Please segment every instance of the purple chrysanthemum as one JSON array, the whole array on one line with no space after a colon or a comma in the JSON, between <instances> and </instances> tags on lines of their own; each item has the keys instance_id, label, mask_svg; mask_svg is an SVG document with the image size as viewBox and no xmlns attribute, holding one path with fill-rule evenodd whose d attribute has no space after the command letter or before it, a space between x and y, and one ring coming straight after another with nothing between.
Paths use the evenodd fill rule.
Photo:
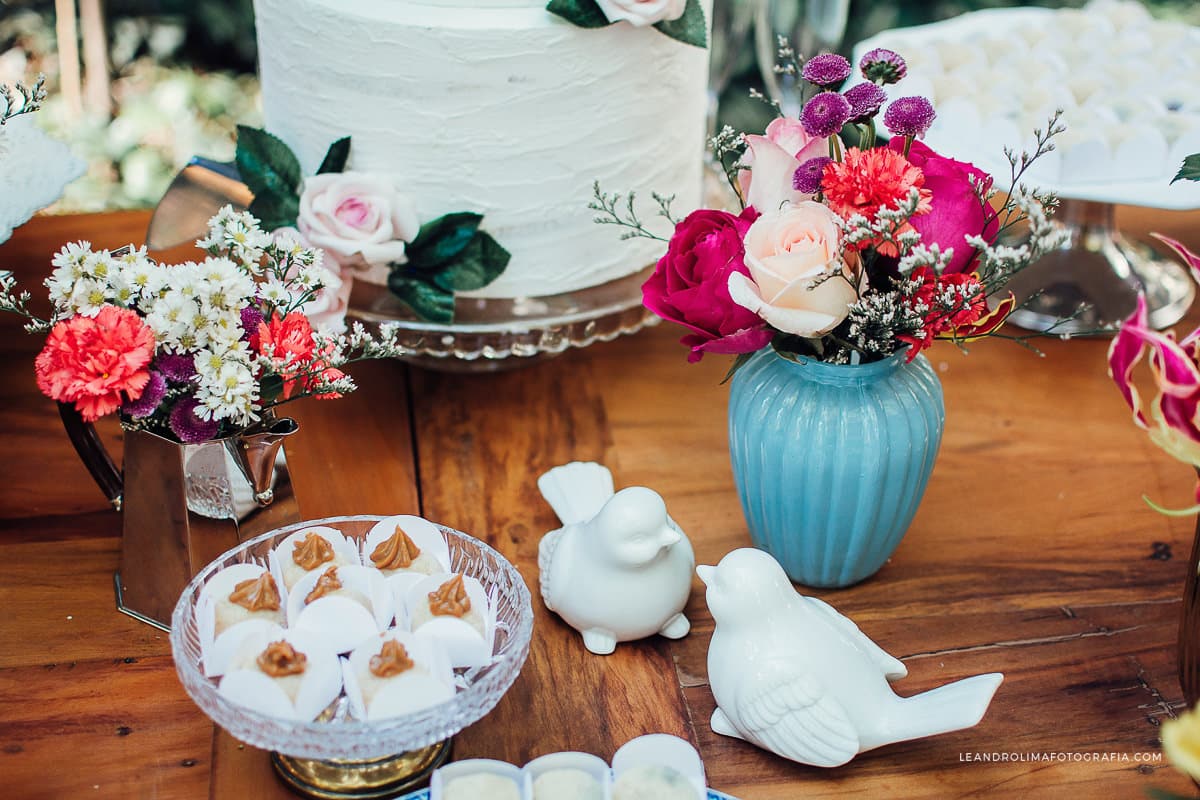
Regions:
<instances>
[{"instance_id":1,"label":"purple chrysanthemum","mask_svg":"<svg viewBox=\"0 0 1200 800\"><path fill-rule=\"evenodd\" d=\"M151 369L149 380L138 398L124 403L121 408L122 413L134 418L142 418L149 417L158 407L167 393L167 383L162 373Z\"/></svg>"},{"instance_id":2,"label":"purple chrysanthemum","mask_svg":"<svg viewBox=\"0 0 1200 800\"><path fill-rule=\"evenodd\" d=\"M802 70L802 75L804 79L818 86L825 88L840 84L848 78L852 70L850 62L844 57L838 54L827 53L815 56L805 63Z\"/></svg>"},{"instance_id":3,"label":"purple chrysanthemum","mask_svg":"<svg viewBox=\"0 0 1200 800\"><path fill-rule=\"evenodd\" d=\"M861 83L847 90L844 94L851 107L850 116L851 121L862 122L874 117L887 99L887 94L881 87L873 83Z\"/></svg>"},{"instance_id":4,"label":"purple chrysanthemum","mask_svg":"<svg viewBox=\"0 0 1200 800\"><path fill-rule=\"evenodd\" d=\"M808 160L801 164L795 171L793 177L793 186L796 190L805 194L816 194L820 189L825 168L827 164L832 163L833 159L826 156L820 156Z\"/></svg>"},{"instance_id":5,"label":"purple chrysanthemum","mask_svg":"<svg viewBox=\"0 0 1200 800\"><path fill-rule=\"evenodd\" d=\"M868 80L878 84L890 84L895 83L905 77L907 70L905 59L890 49L876 48L865 54L860 61L860 68L864 77Z\"/></svg>"},{"instance_id":6,"label":"purple chrysanthemum","mask_svg":"<svg viewBox=\"0 0 1200 800\"><path fill-rule=\"evenodd\" d=\"M911 96L898 99L891 103L884 115L884 123L891 133L896 136L915 137L923 136L932 124L936 116L933 106L928 99L920 96Z\"/></svg>"},{"instance_id":7,"label":"purple chrysanthemum","mask_svg":"<svg viewBox=\"0 0 1200 800\"><path fill-rule=\"evenodd\" d=\"M850 103L838 92L826 91L817 94L806 103L802 110L800 118L805 131L810 135L820 138L831 136L837 133L850 118Z\"/></svg>"},{"instance_id":8,"label":"purple chrysanthemum","mask_svg":"<svg viewBox=\"0 0 1200 800\"><path fill-rule=\"evenodd\" d=\"M177 383L183 383L194 377L196 373L193 356L189 355L163 353L155 359L154 366L167 380Z\"/></svg>"},{"instance_id":9,"label":"purple chrysanthemum","mask_svg":"<svg viewBox=\"0 0 1200 800\"><path fill-rule=\"evenodd\" d=\"M240 313L241 321L244 332L244 338L248 338L253 334L257 333L259 325L264 322L264 316L258 307L254 305L250 305L243 308Z\"/></svg>"},{"instance_id":10,"label":"purple chrysanthemum","mask_svg":"<svg viewBox=\"0 0 1200 800\"><path fill-rule=\"evenodd\" d=\"M179 400L172 409L169 416L169 426L173 433L184 443L198 443L210 440L216 435L219 429L219 422L215 420L203 420L194 413L199 404L194 397L188 396Z\"/></svg>"}]
</instances>

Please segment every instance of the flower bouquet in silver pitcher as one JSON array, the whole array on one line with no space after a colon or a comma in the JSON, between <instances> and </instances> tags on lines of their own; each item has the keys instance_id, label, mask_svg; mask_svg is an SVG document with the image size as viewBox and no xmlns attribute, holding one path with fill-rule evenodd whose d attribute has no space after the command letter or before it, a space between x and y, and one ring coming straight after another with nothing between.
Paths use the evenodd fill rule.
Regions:
<instances>
[{"instance_id":1,"label":"flower bouquet in silver pitcher","mask_svg":"<svg viewBox=\"0 0 1200 800\"><path fill-rule=\"evenodd\" d=\"M339 278L323 267L321 253L283 234L264 233L255 217L227 206L211 219L207 235L196 243L205 254L202 261L171 265L154 263L144 248L95 249L87 242L68 243L53 259L53 273L46 281L53 310L48 320L30 312L31 293L19 290L11 273L0 272L0 309L26 316L28 331L48 333L34 366L38 389L57 402L66 430L86 467L123 519L121 566L116 579L118 609L164 628L182 588L203 565L242 540L300 518L283 453L284 440L300 429L293 419L276 415L282 405L304 397L336 398L356 389L343 367L355 361L402 355L394 327L384 324L375 336L357 324L346 331L335 308ZM121 469L109 455L91 423L116 414L124 431Z\"/></svg>"}]
</instances>

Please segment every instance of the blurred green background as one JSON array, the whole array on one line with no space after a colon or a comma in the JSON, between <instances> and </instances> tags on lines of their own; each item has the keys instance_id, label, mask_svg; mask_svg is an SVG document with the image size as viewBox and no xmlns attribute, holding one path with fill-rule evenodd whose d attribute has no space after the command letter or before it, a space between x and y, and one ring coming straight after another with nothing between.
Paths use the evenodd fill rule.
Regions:
<instances>
[{"instance_id":1,"label":"blurred green background","mask_svg":"<svg viewBox=\"0 0 1200 800\"><path fill-rule=\"evenodd\" d=\"M90 164L86 176L70 186L56 211L81 211L154 206L179 167L195 153L221 159L232 158L234 124L260 122L251 0L0 0L0 83L29 82L38 71L46 74L51 97L35 119L55 136L67 142ZM887 28L934 22L974 9L1031 5L1078 8L1084 0L1026 3L997 0L852 0L843 52L848 52L856 42ZM747 90L762 84L752 44L739 52L732 78L721 99L721 119L750 130L763 112L762 104L747 99ZM1200 24L1200 4L1189 0L1146 0L1156 15Z\"/></svg>"}]
</instances>

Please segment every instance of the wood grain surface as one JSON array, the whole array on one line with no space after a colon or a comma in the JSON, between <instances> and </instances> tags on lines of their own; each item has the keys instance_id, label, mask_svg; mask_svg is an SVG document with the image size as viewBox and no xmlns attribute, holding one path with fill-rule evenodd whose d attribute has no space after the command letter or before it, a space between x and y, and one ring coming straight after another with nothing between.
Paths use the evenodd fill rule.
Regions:
<instances>
[{"instance_id":1,"label":"wood grain surface","mask_svg":"<svg viewBox=\"0 0 1200 800\"><path fill-rule=\"evenodd\" d=\"M700 747L712 786L746 800L810 797L1139 797L1151 785L1186 792L1190 783L1159 759L1158 728L1182 703L1174 666L1174 638L1192 520L1161 517L1142 504L1143 493L1169 505L1189 500L1191 472L1156 449L1134 426L1105 374L1105 340L1043 341L1043 358L1003 341L977 344L968 355L937 345L929 355L946 389L947 427L939 459L917 518L895 556L877 576L849 590L814 592L837 607L910 668L898 690L907 695L971 674L999 670L1007 675L985 720L972 730L876 750L835 771L798 766L711 732L705 649L713 627L697 580L689 606L693 632L678 643L657 639L621 646L611 658L588 655L575 633L543 608L537 592L537 539L556 523L533 483L540 471L572 459L604 461L622 485L643 484L659 490L705 564L748 542L728 463L722 359L689 366L669 325L514 371L480 375L433 373L397 363L370 364L354 372L361 391L339 402L306 401L292 407L303 429L288 445L295 489L306 518L352 513L419 513L487 540L517 565L535 595L535 633L529 661L514 687L489 716L457 736L455 755L523 761L549 752L577 748L607 758L630 737L659 730L687 737ZM41 342L0 316L0 432L7 447L0 475L0 796L19 798L284 798L292 796L274 779L264 752L240 744L208 722L178 684L165 635L114 612L111 577L119 552L120 521L77 461L51 403L33 385L32 360ZM0 268L12 269L37 296L52 253L70 239L112 246L143 239L147 213L35 218L0 249ZM1122 223L1134 232L1154 228L1199 245L1195 215L1123 210ZM107 424L104 435L119 454L120 430ZM979 763L982 754L1009 754L1006 761ZM195 257L183 247L167 259Z\"/></svg>"}]
</instances>

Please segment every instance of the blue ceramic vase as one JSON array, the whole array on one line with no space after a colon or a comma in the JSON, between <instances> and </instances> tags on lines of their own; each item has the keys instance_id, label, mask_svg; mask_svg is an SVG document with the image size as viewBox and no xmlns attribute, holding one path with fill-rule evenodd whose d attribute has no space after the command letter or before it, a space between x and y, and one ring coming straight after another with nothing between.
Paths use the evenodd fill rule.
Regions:
<instances>
[{"instance_id":1,"label":"blue ceramic vase","mask_svg":"<svg viewBox=\"0 0 1200 800\"><path fill-rule=\"evenodd\" d=\"M754 545L776 557L792 580L811 587L846 587L877 573L898 546L920 503L938 451L944 425L944 404L940 381L923 355L906 364L905 351L867 365L834 365L807 359L790 360L768 347L755 354L733 377L729 405L729 441L735 483Z\"/></svg>"}]
</instances>

